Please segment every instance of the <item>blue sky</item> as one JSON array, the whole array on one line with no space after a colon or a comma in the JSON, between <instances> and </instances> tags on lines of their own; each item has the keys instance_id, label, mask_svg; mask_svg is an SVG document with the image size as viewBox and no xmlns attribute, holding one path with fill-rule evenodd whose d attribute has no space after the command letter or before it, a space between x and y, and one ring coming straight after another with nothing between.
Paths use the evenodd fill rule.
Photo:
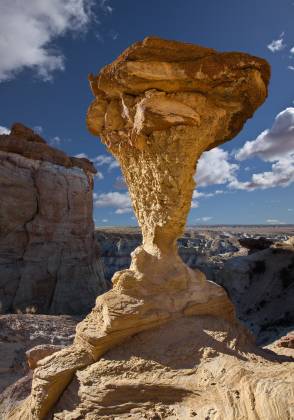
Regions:
<instances>
[{"instance_id":1,"label":"blue sky","mask_svg":"<svg viewBox=\"0 0 294 420\"><path fill-rule=\"evenodd\" d=\"M87 79L89 72L97 73L100 68L114 60L129 45L150 35L198 44L224 51L242 51L265 58L271 63L272 73L268 99L235 139L203 156L199 169L197 190L194 194L192 207L187 224L257 224L294 223L294 0L241 0L145 0L96 0L28 0L21 2L14 0L0 0L0 124L2 132L16 121L41 130L42 136L53 145L72 155L83 154L94 160L99 172L95 178L94 215L96 225L136 225L125 188L120 178L120 170L99 140L88 133L85 124L85 115L92 98Z\"/></svg>"}]
</instances>

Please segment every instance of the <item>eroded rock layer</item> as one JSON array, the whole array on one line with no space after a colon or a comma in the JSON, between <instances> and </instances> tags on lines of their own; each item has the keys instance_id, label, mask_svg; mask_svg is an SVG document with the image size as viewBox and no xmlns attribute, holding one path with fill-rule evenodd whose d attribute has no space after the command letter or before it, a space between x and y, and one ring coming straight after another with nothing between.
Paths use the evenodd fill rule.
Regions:
<instances>
[{"instance_id":1,"label":"eroded rock layer","mask_svg":"<svg viewBox=\"0 0 294 420\"><path fill-rule=\"evenodd\" d=\"M76 335L73 345L39 361L33 375L32 391L30 397L12 418L24 418L43 419L55 404L74 376L75 372L95 363L106 351L130 337L141 332L181 318L208 315L236 324L233 306L224 289L216 284L207 280L201 272L189 269L177 254L176 241L183 230L191 203L192 194L195 184L193 177L198 159L203 152L230 139L237 134L246 120L266 98L269 75L269 66L264 60L241 53L219 53L211 49L155 38L147 38L142 42L134 44L115 61L100 72L98 76L91 78L91 85L95 98L88 112L87 120L90 131L99 136L120 163L128 187L135 212L142 230L143 244L133 251L130 268L116 273L112 279L113 289L98 297L91 313L77 326Z\"/></svg>"},{"instance_id":2,"label":"eroded rock layer","mask_svg":"<svg viewBox=\"0 0 294 420\"><path fill-rule=\"evenodd\" d=\"M87 119L89 129L93 134L98 135L119 161L128 186L137 218L142 229L144 246L148 250L155 248L171 250L175 240L182 232L191 203L192 193L195 186L193 178L197 161L202 153L234 137L240 130L245 122L265 99L269 77L269 66L264 60L241 53L219 53L214 50L192 45L152 38L147 38L130 47L116 60L101 71L97 77L91 76L90 81L95 98L89 109Z\"/></svg>"},{"instance_id":3,"label":"eroded rock layer","mask_svg":"<svg viewBox=\"0 0 294 420\"><path fill-rule=\"evenodd\" d=\"M199 317L182 318L152 331L141 333L124 344L108 352L96 363L77 373L53 411L52 418L57 420L86 419L122 419L129 418L133 420L152 419L187 420L191 419L232 420L264 420L271 419L280 420L292 418L294 407L294 357L282 356L256 348L252 343L251 337L241 327L213 317Z\"/></svg>"},{"instance_id":4,"label":"eroded rock layer","mask_svg":"<svg viewBox=\"0 0 294 420\"><path fill-rule=\"evenodd\" d=\"M47 145L43 139L31 130L19 124L12 126L11 135L0 135L0 194L1 198L0 215L0 313L10 312L68 314L79 314L88 312L93 305L97 295L103 292L106 288L95 245L92 212L93 173L95 169L90 162L84 159L70 158L64 153Z\"/></svg>"}]
</instances>

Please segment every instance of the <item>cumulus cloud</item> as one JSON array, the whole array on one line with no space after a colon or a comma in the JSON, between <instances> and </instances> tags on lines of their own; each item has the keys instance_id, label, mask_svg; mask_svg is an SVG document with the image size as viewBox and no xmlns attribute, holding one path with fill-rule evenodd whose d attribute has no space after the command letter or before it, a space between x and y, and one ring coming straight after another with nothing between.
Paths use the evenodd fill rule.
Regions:
<instances>
[{"instance_id":1,"label":"cumulus cloud","mask_svg":"<svg viewBox=\"0 0 294 420\"><path fill-rule=\"evenodd\" d=\"M290 54L294 55L294 45L290 50Z\"/></svg>"},{"instance_id":2,"label":"cumulus cloud","mask_svg":"<svg viewBox=\"0 0 294 420\"><path fill-rule=\"evenodd\" d=\"M116 192L107 192L109 193L95 194L94 195L94 205L99 208L109 207L116 208L115 213L117 214L121 214L128 213L132 211L131 202L128 192L124 193Z\"/></svg>"},{"instance_id":3,"label":"cumulus cloud","mask_svg":"<svg viewBox=\"0 0 294 420\"><path fill-rule=\"evenodd\" d=\"M108 172L117 167L119 167L118 163L112 156L108 155L99 155L93 158L89 157L87 154L83 153L78 153L80 154L75 155L75 157L80 158L85 158L93 162L97 170L96 177L96 178L100 180L104 179L104 174L97 168L104 166L108 167Z\"/></svg>"},{"instance_id":4,"label":"cumulus cloud","mask_svg":"<svg viewBox=\"0 0 294 420\"><path fill-rule=\"evenodd\" d=\"M290 65L289 64L288 69L294 71L294 66Z\"/></svg>"},{"instance_id":5,"label":"cumulus cloud","mask_svg":"<svg viewBox=\"0 0 294 420\"><path fill-rule=\"evenodd\" d=\"M208 193L200 192L196 190L194 190L192 197L193 199L197 199L207 197L211 197L215 194L211 193Z\"/></svg>"},{"instance_id":6,"label":"cumulus cloud","mask_svg":"<svg viewBox=\"0 0 294 420\"><path fill-rule=\"evenodd\" d=\"M229 162L229 153L220 148L215 148L207 152L204 152L199 161L197 167L196 181L197 185L202 187L210 185L220 184L224 184L233 180L235 173L239 167L239 165Z\"/></svg>"},{"instance_id":7,"label":"cumulus cloud","mask_svg":"<svg viewBox=\"0 0 294 420\"><path fill-rule=\"evenodd\" d=\"M119 163L113 157L109 155L98 155L98 156L89 160L92 160L96 166L104 166L102 165L108 166L108 171L110 171L115 168L117 168L119 167Z\"/></svg>"},{"instance_id":8,"label":"cumulus cloud","mask_svg":"<svg viewBox=\"0 0 294 420\"><path fill-rule=\"evenodd\" d=\"M244 160L252 157L257 156L266 161L274 161L284 157L290 153L294 153L294 107L289 107L278 114L275 118L272 128L264 131L253 141L247 141L243 147L237 152L235 156L237 160Z\"/></svg>"},{"instance_id":9,"label":"cumulus cloud","mask_svg":"<svg viewBox=\"0 0 294 420\"><path fill-rule=\"evenodd\" d=\"M112 169L119 168L119 164L117 160L113 160L110 164L108 168L108 171L111 171Z\"/></svg>"},{"instance_id":10,"label":"cumulus cloud","mask_svg":"<svg viewBox=\"0 0 294 420\"><path fill-rule=\"evenodd\" d=\"M32 68L44 80L50 80L54 71L59 70L63 70L65 66L65 59L62 52L53 47L52 42L69 33L78 34L87 30L94 17L93 13L95 2L92 0L55 0L51 1L43 0L28 0L24 1L14 0L1 0L0 27L0 54L1 58L0 65L0 82L11 79L20 71L26 68Z\"/></svg>"},{"instance_id":11,"label":"cumulus cloud","mask_svg":"<svg viewBox=\"0 0 294 420\"><path fill-rule=\"evenodd\" d=\"M104 178L104 177L103 173L97 170L97 174L96 172L95 177L99 180L105 179Z\"/></svg>"},{"instance_id":12,"label":"cumulus cloud","mask_svg":"<svg viewBox=\"0 0 294 420\"><path fill-rule=\"evenodd\" d=\"M5 134L6 134L6 135L10 133L10 129L7 128L3 126L0 126L0 135Z\"/></svg>"},{"instance_id":13,"label":"cumulus cloud","mask_svg":"<svg viewBox=\"0 0 294 420\"><path fill-rule=\"evenodd\" d=\"M282 33L279 38L280 39L273 40L269 45L268 43L267 47L270 51L274 53L282 50L287 46L285 45L283 37L284 37L284 33Z\"/></svg>"},{"instance_id":14,"label":"cumulus cloud","mask_svg":"<svg viewBox=\"0 0 294 420\"><path fill-rule=\"evenodd\" d=\"M92 161L97 165L95 166L109 165L113 160L113 158L109 155L99 155L92 159Z\"/></svg>"},{"instance_id":15,"label":"cumulus cloud","mask_svg":"<svg viewBox=\"0 0 294 420\"><path fill-rule=\"evenodd\" d=\"M294 182L294 155L288 158L282 159L272 164L271 171L266 171L261 173L253 174L250 181L242 182L235 179L228 185L232 188L244 190L267 189L277 187L286 187L290 185Z\"/></svg>"},{"instance_id":16,"label":"cumulus cloud","mask_svg":"<svg viewBox=\"0 0 294 420\"><path fill-rule=\"evenodd\" d=\"M264 131L254 140L246 142L244 146L236 153L236 159L240 161L254 157L258 157L264 161L272 163L270 171L266 171L261 173L253 174L250 181L243 182L233 179L229 185L231 188L247 190L254 190L258 188L264 189L276 187L284 187L288 186L294 182L294 107L289 107L278 114L275 119L272 128Z\"/></svg>"},{"instance_id":17,"label":"cumulus cloud","mask_svg":"<svg viewBox=\"0 0 294 420\"><path fill-rule=\"evenodd\" d=\"M196 201L192 201L191 204L191 208L198 208L199 207L199 203Z\"/></svg>"}]
</instances>

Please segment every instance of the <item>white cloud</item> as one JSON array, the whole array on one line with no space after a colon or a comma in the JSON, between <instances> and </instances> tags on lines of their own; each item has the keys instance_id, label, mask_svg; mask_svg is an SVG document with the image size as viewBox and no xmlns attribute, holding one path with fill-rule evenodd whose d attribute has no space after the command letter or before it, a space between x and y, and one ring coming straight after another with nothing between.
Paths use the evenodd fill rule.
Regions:
<instances>
[{"instance_id":1,"label":"white cloud","mask_svg":"<svg viewBox=\"0 0 294 420\"><path fill-rule=\"evenodd\" d=\"M7 128L3 126L0 126L0 135L5 134L6 134L6 135L10 133L10 129Z\"/></svg>"},{"instance_id":2,"label":"white cloud","mask_svg":"<svg viewBox=\"0 0 294 420\"><path fill-rule=\"evenodd\" d=\"M231 181L229 185L232 188L244 190L254 190L258 188L264 189L276 187L284 187L288 186L294 182L294 107L289 107L278 114L275 118L272 128L264 131L253 141L247 141L243 147L236 153L236 159L241 161L253 157L258 157L267 162L272 162L271 170L260 173L253 174L250 181L242 182L237 180L236 178Z\"/></svg>"},{"instance_id":3,"label":"white cloud","mask_svg":"<svg viewBox=\"0 0 294 420\"><path fill-rule=\"evenodd\" d=\"M101 6L102 10L106 13L110 13L109 14L113 12L113 7L112 7L108 4L109 2L109 0L101 0Z\"/></svg>"},{"instance_id":4,"label":"white cloud","mask_svg":"<svg viewBox=\"0 0 294 420\"><path fill-rule=\"evenodd\" d=\"M110 165L113 161L114 159L109 155L99 155L92 159L91 160L97 165L95 166Z\"/></svg>"},{"instance_id":5,"label":"white cloud","mask_svg":"<svg viewBox=\"0 0 294 420\"><path fill-rule=\"evenodd\" d=\"M117 160L113 160L110 164L108 168L109 171L113 170L111 169L119 168L119 164Z\"/></svg>"},{"instance_id":6,"label":"white cloud","mask_svg":"<svg viewBox=\"0 0 294 420\"><path fill-rule=\"evenodd\" d=\"M89 26L93 18L93 12L94 4L93 0L27 0L23 1L15 0L1 0L0 27L0 54L1 58L0 65L0 81L8 80L12 78L20 71L26 68L30 68L36 71L39 76L44 80L50 80L54 71L59 70L64 70L65 64L65 60L62 52L53 47L52 44L57 39L69 33L77 34L85 31Z\"/></svg>"},{"instance_id":7,"label":"white cloud","mask_svg":"<svg viewBox=\"0 0 294 420\"><path fill-rule=\"evenodd\" d=\"M128 213L132 211L131 202L128 192L124 193L116 192L109 192L107 193L103 193L98 195L94 193L94 203L96 207L100 208L105 207L109 207L116 208L115 214L121 214Z\"/></svg>"},{"instance_id":8,"label":"white cloud","mask_svg":"<svg viewBox=\"0 0 294 420\"><path fill-rule=\"evenodd\" d=\"M88 155L84 153L79 153L81 154L77 154L73 157L80 158L84 158L89 159Z\"/></svg>"},{"instance_id":9,"label":"white cloud","mask_svg":"<svg viewBox=\"0 0 294 420\"><path fill-rule=\"evenodd\" d=\"M195 199L206 197L210 197L214 195L213 193L208 193L200 192L196 190L194 190L193 193L192 198Z\"/></svg>"},{"instance_id":10,"label":"white cloud","mask_svg":"<svg viewBox=\"0 0 294 420\"><path fill-rule=\"evenodd\" d=\"M203 216L205 217L196 218L196 221L201 222L206 222L210 221L213 217L207 216Z\"/></svg>"},{"instance_id":11,"label":"white cloud","mask_svg":"<svg viewBox=\"0 0 294 420\"><path fill-rule=\"evenodd\" d=\"M128 208L119 208L114 212L117 214L122 214L131 213L133 211L131 207L126 207Z\"/></svg>"},{"instance_id":12,"label":"white cloud","mask_svg":"<svg viewBox=\"0 0 294 420\"><path fill-rule=\"evenodd\" d=\"M100 166L104 165L108 166L108 171L110 171L115 168L118 168L119 166L119 165L118 161L113 158L112 156L108 155L98 155L98 156L92 159L90 159L94 162L96 166Z\"/></svg>"},{"instance_id":13,"label":"white cloud","mask_svg":"<svg viewBox=\"0 0 294 420\"><path fill-rule=\"evenodd\" d=\"M100 180L104 179L104 177L103 173L97 170L97 173L95 175L96 178Z\"/></svg>"},{"instance_id":14,"label":"white cloud","mask_svg":"<svg viewBox=\"0 0 294 420\"><path fill-rule=\"evenodd\" d=\"M252 157L257 156L266 161L274 161L283 158L289 154L294 152L294 107L289 107L278 114L275 118L272 128L264 131L253 141L247 141L243 147L237 152L235 156L237 160L244 160Z\"/></svg>"},{"instance_id":15,"label":"white cloud","mask_svg":"<svg viewBox=\"0 0 294 420\"><path fill-rule=\"evenodd\" d=\"M268 219L267 218L266 223L275 225L277 224L282 225L280 224L285 224L285 222L280 221L276 219Z\"/></svg>"},{"instance_id":16,"label":"white cloud","mask_svg":"<svg viewBox=\"0 0 294 420\"><path fill-rule=\"evenodd\" d=\"M43 127L38 125L33 127L33 131L39 134L39 135L42 134L43 130Z\"/></svg>"},{"instance_id":17,"label":"white cloud","mask_svg":"<svg viewBox=\"0 0 294 420\"><path fill-rule=\"evenodd\" d=\"M58 146L60 145L62 141L60 137L58 136L54 136L56 137L51 138L48 143L52 146ZM85 157L83 156L75 156L78 157Z\"/></svg>"},{"instance_id":18,"label":"white cloud","mask_svg":"<svg viewBox=\"0 0 294 420\"><path fill-rule=\"evenodd\" d=\"M289 64L288 69L294 71L294 66L290 65Z\"/></svg>"},{"instance_id":19,"label":"white cloud","mask_svg":"<svg viewBox=\"0 0 294 420\"><path fill-rule=\"evenodd\" d=\"M222 190L217 190L213 192L209 193L200 192L196 190L193 191L192 199L191 208L197 208L199 207L199 203L196 200L204 198L208 198L212 197L216 195L224 194L226 192Z\"/></svg>"},{"instance_id":20,"label":"white cloud","mask_svg":"<svg viewBox=\"0 0 294 420\"><path fill-rule=\"evenodd\" d=\"M290 54L293 54L294 56L294 45L290 50Z\"/></svg>"},{"instance_id":21,"label":"white cloud","mask_svg":"<svg viewBox=\"0 0 294 420\"><path fill-rule=\"evenodd\" d=\"M215 148L207 152L204 152L199 160L197 167L196 178L196 182L198 186L205 186L219 184L224 184L233 180L234 174L239 167L239 165L235 164L229 162L229 153L220 148Z\"/></svg>"},{"instance_id":22,"label":"white cloud","mask_svg":"<svg viewBox=\"0 0 294 420\"><path fill-rule=\"evenodd\" d=\"M104 223L107 223L108 221L108 219L102 219L103 224Z\"/></svg>"},{"instance_id":23,"label":"white cloud","mask_svg":"<svg viewBox=\"0 0 294 420\"><path fill-rule=\"evenodd\" d=\"M286 44L284 44L284 40L283 38L284 34L283 32L280 36L280 38L276 40L273 40L269 45L268 43L267 47L270 51L274 53L283 50L286 46Z\"/></svg>"},{"instance_id":24,"label":"white cloud","mask_svg":"<svg viewBox=\"0 0 294 420\"><path fill-rule=\"evenodd\" d=\"M277 162L272 164L271 171L266 171L261 173L253 174L251 180L244 182L234 179L229 185L230 188L238 189L243 190L247 190L251 191L259 188L264 189L278 187L286 187L294 182L294 154L287 159L282 159Z\"/></svg>"},{"instance_id":25,"label":"white cloud","mask_svg":"<svg viewBox=\"0 0 294 420\"><path fill-rule=\"evenodd\" d=\"M220 148L216 148L204 153L199 161L196 176L197 186L204 187L210 185L224 184L231 189L239 190L252 191L258 189L264 189L276 187L286 187L294 183L294 107L288 107L276 116L272 127L263 131L256 139L246 142L243 147L236 152L235 157L239 162L250 158L257 157L271 164L269 170L258 173L252 173L250 181L240 181L237 177L237 171L241 165L230 162L230 156L227 152ZM208 193L194 191L193 195L192 208L197 208L199 199L210 197L216 194L223 193L223 190ZM246 166L244 170L248 172L250 168Z\"/></svg>"}]
</instances>

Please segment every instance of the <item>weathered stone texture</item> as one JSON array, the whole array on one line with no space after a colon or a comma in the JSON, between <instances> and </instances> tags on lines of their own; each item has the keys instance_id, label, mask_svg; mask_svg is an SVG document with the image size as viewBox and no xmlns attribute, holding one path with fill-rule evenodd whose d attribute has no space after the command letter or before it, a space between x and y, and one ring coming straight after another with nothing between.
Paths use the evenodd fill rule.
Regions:
<instances>
[{"instance_id":1,"label":"weathered stone texture","mask_svg":"<svg viewBox=\"0 0 294 420\"><path fill-rule=\"evenodd\" d=\"M218 318L198 316L178 319L154 330L142 332L121 345L109 351L98 362L78 372L52 412L52 419L65 420L78 418L93 419L109 419L113 418L138 420L145 419L190 420L196 419L231 420L262 420L273 419L278 420L291 419L294 407L293 402L294 381L293 376L293 358L282 356L256 348L252 343L250 336L241 328Z\"/></svg>"},{"instance_id":2,"label":"weathered stone texture","mask_svg":"<svg viewBox=\"0 0 294 420\"><path fill-rule=\"evenodd\" d=\"M94 240L94 229L92 215L93 197L92 199L93 185L92 174L96 171L89 161L69 158L64 153L50 147L31 130L16 123L9 135L0 135L0 194L1 198L0 217L0 312L55 313L79 314L87 312L92 306L97 295L104 291L106 287Z\"/></svg>"},{"instance_id":3,"label":"weathered stone texture","mask_svg":"<svg viewBox=\"0 0 294 420\"><path fill-rule=\"evenodd\" d=\"M91 77L91 84L95 99L89 109L87 119L89 129L94 135L99 135L110 151L118 159L128 186L135 212L142 230L143 242L132 254L132 261L129 269L118 272L112 277L113 289L97 298L95 308L77 327L77 332L73 345L38 362L38 366L34 371L31 396L17 413L12 414L12 418L27 418L28 414L34 419L43 419L57 401L74 376L76 371L94 363L108 350L131 336L179 318L209 315L237 324L232 304L223 288L207 280L202 272L190 270L177 255L176 240L183 231L190 205L195 182L193 178L197 162L202 152L230 139L237 134L246 120L266 98L269 75L269 66L264 60L240 53L219 53L207 48L153 38L147 38L142 42L134 44L115 61L101 71L97 77Z\"/></svg>"}]
</instances>

